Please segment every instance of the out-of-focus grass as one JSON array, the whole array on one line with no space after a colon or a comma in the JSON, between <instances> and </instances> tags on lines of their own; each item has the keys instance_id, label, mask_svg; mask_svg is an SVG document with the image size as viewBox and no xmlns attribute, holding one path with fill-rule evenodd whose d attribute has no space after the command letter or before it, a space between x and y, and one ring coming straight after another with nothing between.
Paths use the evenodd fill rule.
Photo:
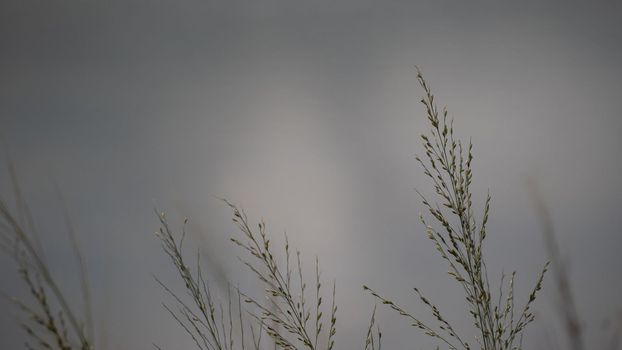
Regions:
<instances>
[{"instance_id":1,"label":"out-of-focus grass","mask_svg":"<svg viewBox=\"0 0 622 350\"><path fill-rule=\"evenodd\" d=\"M80 272L80 286L83 298L84 315L78 315L75 306L67 297L50 271L50 267L44 257L43 248L40 243L32 214L22 194L15 169L7 154L7 164L14 200L13 208L4 198L0 198L0 249L14 262L20 278L28 291L29 295L17 297L2 294L22 311L23 318L18 321L27 335L25 346L29 348L54 349L69 350L73 349L90 350L94 348L94 335L89 287L84 259L78 246L72 223L61 199L68 237Z\"/></svg>"}]
</instances>

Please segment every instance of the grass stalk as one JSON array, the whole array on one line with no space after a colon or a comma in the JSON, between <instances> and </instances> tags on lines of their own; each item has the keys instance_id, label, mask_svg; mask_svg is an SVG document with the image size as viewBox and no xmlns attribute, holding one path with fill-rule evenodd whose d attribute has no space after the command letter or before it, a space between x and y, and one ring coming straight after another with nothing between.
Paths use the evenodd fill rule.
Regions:
<instances>
[{"instance_id":1,"label":"grass stalk","mask_svg":"<svg viewBox=\"0 0 622 350\"><path fill-rule=\"evenodd\" d=\"M449 322L441 313L438 306L425 297L418 288L414 289L416 296L429 310L437 324L425 323L382 295L366 286L363 287L384 304L408 319L412 326L422 331L425 335L435 338L450 349L471 349L492 350L521 349L523 332L526 326L536 318L530 309L542 284L543 278L548 266L548 262L544 267L522 310L515 310L514 297L514 271L505 292L506 298L502 308L503 288L503 276L500 291L495 299L490 286L482 244L486 238L491 198L490 193L486 197L483 212L479 220L475 217L471 190L472 178L473 145L470 141L465 144L454 136L453 120L448 118L447 109L439 110L429 85L418 69L417 79L424 92L421 102L425 108L431 132L421 135L425 157L415 157L432 184L441 204L429 200L421 193L417 192L435 225L429 224L423 214L419 217L440 257L449 265L449 275L459 284L465 295L469 312L478 335L473 343L459 335Z\"/></svg>"}]
</instances>

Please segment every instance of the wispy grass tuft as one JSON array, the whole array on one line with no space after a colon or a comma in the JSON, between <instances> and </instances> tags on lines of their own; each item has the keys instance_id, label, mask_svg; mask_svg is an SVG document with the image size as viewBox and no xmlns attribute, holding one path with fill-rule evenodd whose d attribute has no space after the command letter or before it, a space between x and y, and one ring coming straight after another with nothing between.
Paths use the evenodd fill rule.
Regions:
<instances>
[{"instance_id":1,"label":"wispy grass tuft","mask_svg":"<svg viewBox=\"0 0 622 350\"><path fill-rule=\"evenodd\" d=\"M331 303L327 313L325 314L324 298L322 294L322 284L320 278L319 263L316 257L315 265L314 292L307 292L307 283L303 275L300 252L296 250L295 263L291 262L291 252L288 240L286 235L284 244L285 261L279 263L273 252L270 240L267 235L265 222L261 221L257 224L256 229L252 229L246 214L231 203L225 200L226 204L233 210L233 221L237 226L242 234L242 238L231 238L232 242L246 251L251 256L251 260L243 260L244 264L252 271L263 284L269 297L266 302L261 302L253 298L246 296L246 302L255 306L260 311L254 315L256 320L263 325L267 332L274 340L277 346L282 349L305 349L316 350L322 349L331 350L334 346L334 337L336 333L336 326L335 283L333 283ZM324 342L320 341L325 332Z\"/></svg>"},{"instance_id":2,"label":"wispy grass tuft","mask_svg":"<svg viewBox=\"0 0 622 350\"><path fill-rule=\"evenodd\" d=\"M197 252L194 273L186 260L183 250L183 245L186 234L187 218L183 224L181 234L177 235L170 227L165 214L156 212L160 222L160 228L156 235L161 240L162 248L171 260L183 282L186 293L178 293L157 278L155 279L173 299L173 304L162 304L168 312L192 339L198 350L216 350L251 349L258 350L262 348L262 335L265 331L264 325L247 319L247 315L242 306L242 296L239 290L235 288L233 297L231 292L232 288L228 285L226 305L218 301L213 295L208 281L204 275L201 266L200 252ZM250 342L245 340L250 336ZM233 340L237 337L238 341Z\"/></svg>"},{"instance_id":3,"label":"wispy grass tuft","mask_svg":"<svg viewBox=\"0 0 622 350\"><path fill-rule=\"evenodd\" d=\"M471 166L473 158L471 141L466 144L454 137L453 120L448 118L447 109L439 110L429 86L418 69L417 78L425 94L421 101L425 107L431 128L429 133L421 135L426 157L415 157L431 181L441 205L429 200L419 192L422 202L436 225L430 225L422 214L419 218L426 228L427 234L439 254L449 266L449 275L458 283L465 294L470 316L478 333L474 343L458 333L440 311L439 307L424 296L420 289L414 289L417 298L425 305L436 320L436 324L429 324L414 316L393 302L368 287L364 286L370 293L411 322L412 326L419 329L425 334L436 339L451 349L473 349L492 350L521 349L524 329L535 317L530 309L541 287L544 275L548 267L548 262L538 277L525 305L520 309L515 306L514 289L515 271L504 286L505 276L501 278L498 296L494 297L491 289L482 248L486 237L491 197L487 195L480 220L474 215L471 188L473 174Z\"/></svg>"},{"instance_id":4,"label":"wispy grass tuft","mask_svg":"<svg viewBox=\"0 0 622 350\"><path fill-rule=\"evenodd\" d=\"M220 350L245 349L245 339L250 334L250 347L255 350L268 348L272 344L274 349L295 350L333 350L335 343L337 306L335 302L335 282L329 290L330 303L326 301L318 260L316 257L312 282L313 290L308 292L308 283L303 270L300 251L296 250L294 258L286 234L284 240L282 261L277 257L263 221L251 226L246 213L231 202L222 199L233 212L233 221L241 232L241 237L232 237L231 241L250 256L246 258L240 258L241 262L252 271L263 286L266 297L264 301L253 298L235 288L235 299L237 303L232 310L232 300L229 287L228 304L226 309L214 298L201 268L200 256L197 252L195 272L191 272L183 251L183 245L186 234L186 219L179 234L173 232L164 213L156 213L160 222L160 229L156 234L161 241L163 250L170 258L185 286L187 296L177 292L159 280L155 279L174 300L173 306L167 304L163 306L191 338L199 350ZM375 320L376 310L374 306L364 345L364 350L381 350L382 334ZM264 332L272 339L272 343L260 343ZM242 305L242 301L250 307L247 311ZM236 320L231 315L237 312Z\"/></svg>"}]
</instances>

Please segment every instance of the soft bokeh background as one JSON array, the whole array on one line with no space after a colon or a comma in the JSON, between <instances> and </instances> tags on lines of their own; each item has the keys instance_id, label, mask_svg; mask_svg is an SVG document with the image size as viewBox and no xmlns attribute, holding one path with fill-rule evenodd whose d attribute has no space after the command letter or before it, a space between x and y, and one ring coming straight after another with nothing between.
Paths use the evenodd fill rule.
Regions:
<instances>
[{"instance_id":1,"label":"soft bokeh background","mask_svg":"<svg viewBox=\"0 0 622 350\"><path fill-rule=\"evenodd\" d=\"M153 342L170 349L190 348L192 344L160 305L167 295L153 281L154 274L174 283L175 276L153 233L158 227L153 207L169 211L175 221L189 215L193 242L205 252L215 281L232 280L248 291L258 287L236 258L239 252L227 240L235 232L227 208L215 197L224 196L244 207L253 219L265 218L277 241L286 229L292 244L302 248L307 263L318 254L325 279L337 279L339 311L337 349L361 348L374 299L360 289L365 282L417 313L424 312L410 290L416 285L429 294L462 330L469 330L462 298L426 237L417 215L423 209L413 188L430 193L430 186L413 159L421 149L417 137L427 129L413 66L421 66L442 104L447 104L459 134L475 142L475 188L481 202L488 188L494 197L487 254L492 275L518 269L518 290L524 295L546 259L541 229L524 179L535 178L548 205L570 267L571 276L591 348L602 345L604 321L622 306L620 204L622 200L622 115L622 5L613 1L482 1L261 1L7 0L0 2L0 130L17 167L26 198L32 206L53 271L77 303L76 276L53 183L58 182L78 232L92 280L99 344L108 349L150 349ZM431 343L388 310L380 310L386 348L429 348ZM528 331L528 348L546 347L558 323L552 307L555 297L550 284L537 305L539 321ZM0 349L21 349L24 335L15 324L16 310L4 300L0 301ZM21 292L13 266L2 257L0 289L13 293ZM11 197L5 166L0 173L2 197Z\"/></svg>"}]
</instances>

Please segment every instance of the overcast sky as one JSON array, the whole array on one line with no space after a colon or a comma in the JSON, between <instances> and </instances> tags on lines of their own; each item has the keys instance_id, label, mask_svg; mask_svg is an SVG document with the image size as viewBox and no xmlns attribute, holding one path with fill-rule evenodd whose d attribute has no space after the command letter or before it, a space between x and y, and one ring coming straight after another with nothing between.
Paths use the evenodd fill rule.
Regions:
<instances>
[{"instance_id":1,"label":"overcast sky","mask_svg":"<svg viewBox=\"0 0 622 350\"><path fill-rule=\"evenodd\" d=\"M493 197L487 253L492 278L515 268L519 273L517 289L524 296L546 259L540 226L525 182L535 178L549 208L566 257L590 344L599 347L604 320L622 307L620 204L622 200L622 68L622 5L614 1L298 1L263 1L5 0L0 3L0 127L42 234L48 260L69 294L76 299L76 279L53 182L58 182L75 224L91 276L100 345L112 349L151 349L154 342L170 349L190 348L192 344L160 305L167 295L153 281L153 274L176 283L172 269L153 234L158 227L153 207L170 212L173 221L189 216L192 242L204 251L216 281L230 280L249 291L258 287L235 257L242 253L227 241L235 231L228 210L216 197L225 197L245 208L253 220L264 218L278 242L286 229L293 245L301 247L308 267L316 254L326 280L336 279L339 310L336 350L362 348L366 324L375 300L360 288L367 283L417 313L425 312L411 291L415 286L430 294L459 329L470 332L462 297L427 238L417 215L423 210L414 188L430 194L432 188L413 158L422 149L417 136L428 129L413 66L418 65L454 119L457 135L474 140L474 198L481 204L488 189ZM430 342L387 309L379 308L386 348L430 348ZM537 304L539 321L528 332L528 348L544 347L554 324L552 283ZM25 336L15 325L16 310L0 300L0 349L20 349ZM16 270L4 258L0 267L0 290L20 293ZM2 198L11 197L6 167L0 170Z\"/></svg>"}]
</instances>

